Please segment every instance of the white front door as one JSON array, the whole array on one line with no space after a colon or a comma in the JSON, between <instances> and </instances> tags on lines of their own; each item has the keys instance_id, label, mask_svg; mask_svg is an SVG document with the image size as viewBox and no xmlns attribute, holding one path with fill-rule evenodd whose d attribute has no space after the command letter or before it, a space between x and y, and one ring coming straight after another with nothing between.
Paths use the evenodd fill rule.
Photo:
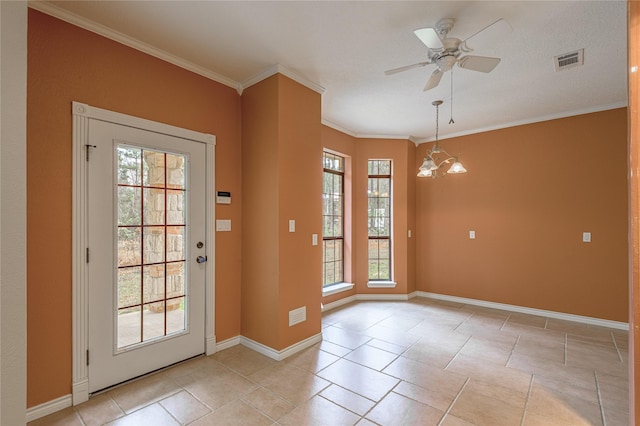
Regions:
<instances>
[{"instance_id":1,"label":"white front door","mask_svg":"<svg viewBox=\"0 0 640 426\"><path fill-rule=\"evenodd\" d=\"M87 196L88 200L88 370L89 392L96 391L205 352L205 206L206 145L202 143L97 120L90 120L89 131Z\"/></svg>"}]
</instances>

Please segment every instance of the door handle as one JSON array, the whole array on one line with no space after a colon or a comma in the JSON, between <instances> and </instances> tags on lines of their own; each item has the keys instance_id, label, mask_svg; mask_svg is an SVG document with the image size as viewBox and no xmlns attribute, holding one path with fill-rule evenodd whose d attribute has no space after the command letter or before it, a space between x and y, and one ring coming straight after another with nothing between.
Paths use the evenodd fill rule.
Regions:
<instances>
[{"instance_id":1,"label":"door handle","mask_svg":"<svg viewBox=\"0 0 640 426\"><path fill-rule=\"evenodd\" d=\"M207 262L207 257L205 256L199 256L196 258L196 262L200 264L201 263L203 263Z\"/></svg>"}]
</instances>

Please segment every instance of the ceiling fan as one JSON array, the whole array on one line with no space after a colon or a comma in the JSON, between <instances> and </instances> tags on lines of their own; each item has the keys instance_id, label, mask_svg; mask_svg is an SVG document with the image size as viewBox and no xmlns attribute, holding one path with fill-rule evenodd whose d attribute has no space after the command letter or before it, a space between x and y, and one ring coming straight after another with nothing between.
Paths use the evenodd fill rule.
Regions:
<instances>
[{"instance_id":1,"label":"ceiling fan","mask_svg":"<svg viewBox=\"0 0 640 426\"><path fill-rule=\"evenodd\" d=\"M477 47L482 47L509 33L512 29L508 22L501 18L464 40L446 37L454 25L455 19L445 18L438 21L434 28L422 28L413 32L428 47L427 61L401 67L385 71L386 76L435 63L436 67L423 90L427 91L437 86L445 72L451 70L457 63L460 68L489 73L500 63L501 58L470 55L460 56L466 53L474 51Z\"/></svg>"}]
</instances>

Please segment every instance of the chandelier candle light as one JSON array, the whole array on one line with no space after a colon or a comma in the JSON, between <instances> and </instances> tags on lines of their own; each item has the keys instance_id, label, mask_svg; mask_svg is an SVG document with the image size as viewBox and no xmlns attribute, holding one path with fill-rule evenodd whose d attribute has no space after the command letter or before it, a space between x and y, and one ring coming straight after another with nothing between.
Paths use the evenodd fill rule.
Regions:
<instances>
[{"instance_id":1,"label":"chandelier candle light","mask_svg":"<svg viewBox=\"0 0 640 426\"><path fill-rule=\"evenodd\" d=\"M457 156L452 156L438 145L438 132L439 106L444 102L441 100L436 100L431 103L436 107L436 128L435 143L431 150L427 151L425 159L419 169L417 176L420 177L430 177L435 178L439 169L445 164L449 164L453 159L453 162L446 173L453 174L466 173L467 171L459 161Z\"/></svg>"}]
</instances>

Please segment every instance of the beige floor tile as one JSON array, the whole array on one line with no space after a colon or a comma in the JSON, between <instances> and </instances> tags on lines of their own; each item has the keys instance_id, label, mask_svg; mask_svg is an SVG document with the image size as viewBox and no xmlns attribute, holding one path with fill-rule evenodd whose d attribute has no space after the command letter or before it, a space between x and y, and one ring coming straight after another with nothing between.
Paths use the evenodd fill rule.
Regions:
<instances>
[{"instance_id":1,"label":"beige floor tile","mask_svg":"<svg viewBox=\"0 0 640 426\"><path fill-rule=\"evenodd\" d=\"M437 426L477 426L473 423L471 423L450 414L447 414L443 421Z\"/></svg>"},{"instance_id":2,"label":"beige floor tile","mask_svg":"<svg viewBox=\"0 0 640 426\"><path fill-rule=\"evenodd\" d=\"M259 384L295 405L302 404L331 384L330 382L307 371L290 365L280 364L259 371L248 377L253 381ZM327 368L331 368L333 364Z\"/></svg>"},{"instance_id":3,"label":"beige floor tile","mask_svg":"<svg viewBox=\"0 0 640 426\"><path fill-rule=\"evenodd\" d=\"M69 407L54 413L28 423L28 426L84 426L84 425L78 414L73 407Z\"/></svg>"},{"instance_id":4,"label":"beige floor tile","mask_svg":"<svg viewBox=\"0 0 640 426\"><path fill-rule=\"evenodd\" d=\"M333 326L323 329L323 340L333 343L352 350L364 344L370 340L370 337Z\"/></svg>"},{"instance_id":5,"label":"beige floor tile","mask_svg":"<svg viewBox=\"0 0 640 426\"><path fill-rule=\"evenodd\" d=\"M554 338L548 339L541 338L540 336L533 336L528 334L524 334L519 336L517 343L513 349L514 353L525 354L531 357L545 359L564 364L565 360L565 340L558 340Z\"/></svg>"},{"instance_id":6,"label":"beige floor tile","mask_svg":"<svg viewBox=\"0 0 640 426\"><path fill-rule=\"evenodd\" d=\"M366 345L380 349L395 354L399 355L404 353L408 348L407 346L402 346L376 339L371 339Z\"/></svg>"},{"instance_id":7,"label":"beige floor tile","mask_svg":"<svg viewBox=\"0 0 640 426\"><path fill-rule=\"evenodd\" d=\"M124 412L128 414L143 407L154 403L164 398L180 391L180 387L172 380L163 374L159 373L135 381L116 388L107 393L118 405Z\"/></svg>"},{"instance_id":8,"label":"beige floor tile","mask_svg":"<svg viewBox=\"0 0 640 426\"><path fill-rule=\"evenodd\" d=\"M217 353L213 355L214 359L229 368L243 375L249 375L261 369L272 365L278 362L241 345L237 345Z\"/></svg>"},{"instance_id":9,"label":"beige floor tile","mask_svg":"<svg viewBox=\"0 0 640 426\"><path fill-rule=\"evenodd\" d=\"M298 426L303 425L307 426L346 425L354 425L360 420L360 416L337 405L320 396L314 396L313 398L301 405L279 420L278 424L285 426Z\"/></svg>"},{"instance_id":10,"label":"beige floor tile","mask_svg":"<svg viewBox=\"0 0 640 426\"><path fill-rule=\"evenodd\" d=\"M327 381L332 382L358 394L374 401L378 401L396 385L399 381L398 379L347 360L341 359L318 373L318 375Z\"/></svg>"},{"instance_id":11,"label":"beige floor tile","mask_svg":"<svg viewBox=\"0 0 640 426\"><path fill-rule=\"evenodd\" d=\"M330 401L342 407L348 408L351 411L362 416L368 412L375 404L374 402L339 386L333 384L322 391L320 395Z\"/></svg>"},{"instance_id":12,"label":"beige floor tile","mask_svg":"<svg viewBox=\"0 0 640 426\"><path fill-rule=\"evenodd\" d=\"M528 426L533 425L582 425L597 426L602 425L602 421L600 408L598 404L569 396L568 394L554 391L538 384L534 383L527 403L523 424Z\"/></svg>"},{"instance_id":13,"label":"beige floor tile","mask_svg":"<svg viewBox=\"0 0 640 426\"><path fill-rule=\"evenodd\" d=\"M320 345L317 344L298 353L284 360L283 362L308 371L314 373L326 367L341 358L340 357L319 349Z\"/></svg>"},{"instance_id":14,"label":"beige floor tile","mask_svg":"<svg viewBox=\"0 0 640 426\"><path fill-rule=\"evenodd\" d=\"M442 410L446 410L454 399L466 381L466 377L461 375L433 367L427 366L418 362L401 357L384 370L385 373L403 380L394 390L395 392Z\"/></svg>"},{"instance_id":15,"label":"beige floor tile","mask_svg":"<svg viewBox=\"0 0 640 426\"><path fill-rule=\"evenodd\" d=\"M346 359L364 366L380 371L396 359L398 355L364 344L344 357Z\"/></svg>"},{"instance_id":16,"label":"beige floor tile","mask_svg":"<svg viewBox=\"0 0 640 426\"><path fill-rule=\"evenodd\" d=\"M531 378L531 374L523 371L520 371L497 364L491 363L486 360L464 355L458 355L449 365L445 370L457 373L463 376L482 381L486 383L494 383L502 387L507 388L514 392L525 395L527 394Z\"/></svg>"},{"instance_id":17,"label":"beige floor tile","mask_svg":"<svg viewBox=\"0 0 640 426\"><path fill-rule=\"evenodd\" d=\"M333 325L336 327L352 331L359 333L374 325L379 323L390 315L387 313L380 313L376 311L371 312L366 312L361 315L354 315L343 319Z\"/></svg>"},{"instance_id":18,"label":"beige floor tile","mask_svg":"<svg viewBox=\"0 0 640 426\"><path fill-rule=\"evenodd\" d=\"M78 413L86 425L87 426L101 425L108 422L123 416L125 414L118 406L108 394L102 394L91 398L86 402L75 407Z\"/></svg>"},{"instance_id":19,"label":"beige floor tile","mask_svg":"<svg viewBox=\"0 0 640 426\"><path fill-rule=\"evenodd\" d=\"M447 382L439 386L435 383L439 381L433 381L432 383L426 385L429 387L423 387L404 381L402 381L395 387L393 392L411 399L444 411L446 411L454 400L458 393L455 389L455 386Z\"/></svg>"},{"instance_id":20,"label":"beige floor tile","mask_svg":"<svg viewBox=\"0 0 640 426\"><path fill-rule=\"evenodd\" d=\"M279 419L295 408L293 404L263 387L260 387L252 392L241 397L241 400L255 408L275 420Z\"/></svg>"},{"instance_id":21,"label":"beige floor tile","mask_svg":"<svg viewBox=\"0 0 640 426\"><path fill-rule=\"evenodd\" d=\"M199 400L208 406L210 409L215 410L225 405L258 388L257 384L238 374L229 370L221 371L184 386L185 389Z\"/></svg>"},{"instance_id":22,"label":"beige floor tile","mask_svg":"<svg viewBox=\"0 0 640 426\"><path fill-rule=\"evenodd\" d=\"M428 299L417 298L407 302L362 301L323 313L323 341L281 362L276 362L245 347L237 346L211 356L192 359L161 372L109 391L75 408L69 408L31 423L29 425L96 425L111 421L119 425L192 423L198 425L322 424L327 425L358 424L362 426L385 424L460 426L513 424L518 425L601 425L603 416L607 426L628 425L628 332L624 331Z\"/></svg>"},{"instance_id":23,"label":"beige floor tile","mask_svg":"<svg viewBox=\"0 0 640 426\"><path fill-rule=\"evenodd\" d=\"M352 351L349 348L324 340L324 329L323 331L323 341L318 344L320 349L336 356L341 357Z\"/></svg>"},{"instance_id":24,"label":"beige floor tile","mask_svg":"<svg viewBox=\"0 0 640 426\"><path fill-rule=\"evenodd\" d=\"M400 426L413 425L437 425L444 415L444 412L433 407L421 403L405 397L394 392L391 392L370 411L366 416L366 418L378 424L391 426L396 425Z\"/></svg>"},{"instance_id":25,"label":"beige floor tile","mask_svg":"<svg viewBox=\"0 0 640 426\"><path fill-rule=\"evenodd\" d=\"M478 425L504 426L519 425L524 412L526 401L526 394L521 394L491 383L486 383L471 379L464 388L454 403L450 410L450 414L463 420Z\"/></svg>"},{"instance_id":26,"label":"beige floor tile","mask_svg":"<svg viewBox=\"0 0 640 426\"><path fill-rule=\"evenodd\" d=\"M567 352L566 365L571 366L593 369L607 374L618 375L627 375L627 367L620 359L618 351L614 347L608 346L603 346L590 343L574 341L568 341L567 346Z\"/></svg>"},{"instance_id":27,"label":"beige floor tile","mask_svg":"<svg viewBox=\"0 0 640 426\"><path fill-rule=\"evenodd\" d=\"M190 424L190 426L224 426L239 425L266 426L274 424L273 420L264 415L254 408L239 400L237 400L221 407L212 413Z\"/></svg>"},{"instance_id":28,"label":"beige floor tile","mask_svg":"<svg viewBox=\"0 0 640 426\"><path fill-rule=\"evenodd\" d=\"M506 341L497 341L486 336L472 336L460 350L461 355L471 356L480 359L484 359L490 362L502 365L506 364L515 345L516 337L508 335L509 339Z\"/></svg>"},{"instance_id":29,"label":"beige floor tile","mask_svg":"<svg viewBox=\"0 0 640 426\"><path fill-rule=\"evenodd\" d=\"M152 404L130 414L106 424L106 426L138 426L143 425L166 426L180 426L180 423L175 420L171 415L158 404Z\"/></svg>"},{"instance_id":30,"label":"beige floor tile","mask_svg":"<svg viewBox=\"0 0 640 426\"><path fill-rule=\"evenodd\" d=\"M420 337L412 333L395 330L391 328L380 325L376 325L362 332L368 336L368 337L380 340L397 345L409 347L419 340Z\"/></svg>"},{"instance_id":31,"label":"beige floor tile","mask_svg":"<svg viewBox=\"0 0 640 426\"><path fill-rule=\"evenodd\" d=\"M162 400L158 403L174 417L183 424L187 424L196 420L210 413L212 411L186 391L182 391Z\"/></svg>"},{"instance_id":32,"label":"beige floor tile","mask_svg":"<svg viewBox=\"0 0 640 426\"><path fill-rule=\"evenodd\" d=\"M599 403L598 394L595 377L592 372L576 373L574 368L574 374L553 374L550 370L544 374L534 376L534 382L543 386L551 391L566 394L569 398L573 398L583 400L597 404ZM588 373L591 377L587 376Z\"/></svg>"},{"instance_id":33,"label":"beige floor tile","mask_svg":"<svg viewBox=\"0 0 640 426\"><path fill-rule=\"evenodd\" d=\"M533 327L540 328L544 329L547 321L545 317L523 314L516 313L512 313L507 320L507 324L516 324L525 325Z\"/></svg>"},{"instance_id":34,"label":"beige floor tile","mask_svg":"<svg viewBox=\"0 0 640 426\"><path fill-rule=\"evenodd\" d=\"M620 377L603 374L597 374L597 380L602 403L606 413L612 412L627 413L629 412L629 404L628 391L629 383L628 378L620 378Z\"/></svg>"}]
</instances>

